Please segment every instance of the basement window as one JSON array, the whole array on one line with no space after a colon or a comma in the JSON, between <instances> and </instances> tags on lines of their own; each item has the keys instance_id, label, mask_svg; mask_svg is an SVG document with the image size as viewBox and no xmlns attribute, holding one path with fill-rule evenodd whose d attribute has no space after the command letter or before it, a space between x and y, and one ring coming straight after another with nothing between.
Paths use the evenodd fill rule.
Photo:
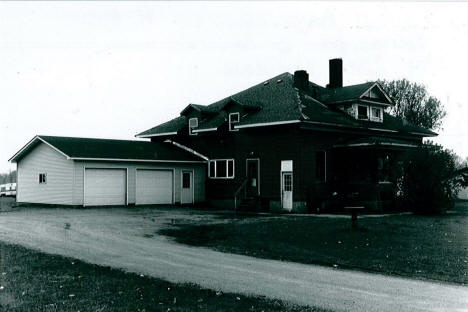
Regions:
<instances>
[{"instance_id":1,"label":"basement window","mask_svg":"<svg viewBox=\"0 0 468 312\"><path fill-rule=\"evenodd\" d=\"M240 115L237 111L236 113L230 113L229 116L229 131L238 131L238 129L235 129L235 125L239 123L240 119Z\"/></svg>"},{"instance_id":2,"label":"basement window","mask_svg":"<svg viewBox=\"0 0 468 312\"><path fill-rule=\"evenodd\" d=\"M197 134L192 131L198 127L198 118L190 118L189 121L189 135L195 135Z\"/></svg>"},{"instance_id":3,"label":"basement window","mask_svg":"<svg viewBox=\"0 0 468 312\"><path fill-rule=\"evenodd\" d=\"M45 173L39 173L39 184L46 184L47 182L47 174Z\"/></svg>"},{"instance_id":4,"label":"basement window","mask_svg":"<svg viewBox=\"0 0 468 312\"><path fill-rule=\"evenodd\" d=\"M233 179L234 177L234 159L220 159L216 160L210 160L209 163L209 170L208 174L209 178L214 179Z\"/></svg>"},{"instance_id":5,"label":"basement window","mask_svg":"<svg viewBox=\"0 0 468 312\"><path fill-rule=\"evenodd\" d=\"M357 119L362 120L368 120L369 118L369 107L367 106L362 105L358 105L357 108Z\"/></svg>"}]
</instances>

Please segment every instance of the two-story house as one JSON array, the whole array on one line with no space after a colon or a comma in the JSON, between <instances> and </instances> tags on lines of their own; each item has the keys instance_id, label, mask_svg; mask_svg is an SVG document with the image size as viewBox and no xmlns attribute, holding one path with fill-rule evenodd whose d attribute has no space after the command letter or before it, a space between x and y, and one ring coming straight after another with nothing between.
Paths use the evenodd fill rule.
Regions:
<instances>
[{"instance_id":1,"label":"two-story house","mask_svg":"<svg viewBox=\"0 0 468 312\"><path fill-rule=\"evenodd\" d=\"M434 132L414 125L390 115L385 110L394 103L376 81L343 87L342 59L334 59L329 62L329 84L324 87L309 81L307 71L299 70L293 74L284 73L209 105L189 104L173 119L141 133L136 137L150 139L146 142L134 141L36 136L9 160L18 163L18 202L83 206L106 205L183 204L206 203L223 209L260 209L272 211L314 211L318 208L341 207L351 201L357 201L371 209L380 209L392 203L395 178L392 169L397 165L399 153L421 145L423 137L436 136Z\"/></svg>"},{"instance_id":2,"label":"two-story house","mask_svg":"<svg viewBox=\"0 0 468 312\"><path fill-rule=\"evenodd\" d=\"M206 106L191 103L181 111L180 116L141 133L136 137L149 138L153 142L169 142L194 151L208 158L206 189L206 198L213 205L220 207L258 206L270 210L284 210L305 211L348 200L354 196L369 208L378 209L391 202L393 181L390 170L395 164L396 156L403 151L420 145L423 137L434 136L434 132L408 123L387 113L385 109L394 104L380 84L373 82L343 87L342 59L334 59L329 61L329 84L325 87L310 82L306 71L300 70L293 74L285 73L264 81L250 88Z\"/></svg>"}]
</instances>

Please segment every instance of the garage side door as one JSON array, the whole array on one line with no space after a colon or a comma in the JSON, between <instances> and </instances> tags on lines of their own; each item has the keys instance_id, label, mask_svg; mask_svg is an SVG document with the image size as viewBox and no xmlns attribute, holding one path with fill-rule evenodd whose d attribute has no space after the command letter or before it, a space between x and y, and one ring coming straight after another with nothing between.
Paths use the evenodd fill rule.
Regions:
<instances>
[{"instance_id":1,"label":"garage side door","mask_svg":"<svg viewBox=\"0 0 468 312\"><path fill-rule=\"evenodd\" d=\"M86 206L95 205L126 205L126 182L127 178L125 169L97 169L85 168L85 176L84 189L85 187L84 203Z\"/></svg>"},{"instance_id":2,"label":"garage side door","mask_svg":"<svg viewBox=\"0 0 468 312\"><path fill-rule=\"evenodd\" d=\"M151 204L172 204L173 194L173 174L172 170L158 170L138 169L136 173L136 205Z\"/></svg>"}]
</instances>

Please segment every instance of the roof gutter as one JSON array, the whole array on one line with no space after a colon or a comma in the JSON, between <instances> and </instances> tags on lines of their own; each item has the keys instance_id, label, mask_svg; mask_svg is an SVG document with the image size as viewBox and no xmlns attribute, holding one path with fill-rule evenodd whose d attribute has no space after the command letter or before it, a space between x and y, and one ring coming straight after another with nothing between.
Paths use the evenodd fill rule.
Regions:
<instances>
[{"instance_id":1,"label":"roof gutter","mask_svg":"<svg viewBox=\"0 0 468 312\"><path fill-rule=\"evenodd\" d=\"M108 158L97 158L77 157L72 157L69 159L73 160L82 161L112 161L133 162L139 162L160 163L205 163L205 161L194 161L174 160L161 160L141 159L128 159Z\"/></svg>"},{"instance_id":2,"label":"roof gutter","mask_svg":"<svg viewBox=\"0 0 468 312\"><path fill-rule=\"evenodd\" d=\"M135 135L135 137L140 138L148 138L160 136L177 135L177 132L167 132L165 133L150 134L142 135L139 134Z\"/></svg>"},{"instance_id":3,"label":"roof gutter","mask_svg":"<svg viewBox=\"0 0 468 312\"><path fill-rule=\"evenodd\" d=\"M182 149L199 157L205 160L205 161L209 161L209 158L201 154L190 148L186 146L171 140L168 139L164 141L164 142L172 144Z\"/></svg>"}]
</instances>

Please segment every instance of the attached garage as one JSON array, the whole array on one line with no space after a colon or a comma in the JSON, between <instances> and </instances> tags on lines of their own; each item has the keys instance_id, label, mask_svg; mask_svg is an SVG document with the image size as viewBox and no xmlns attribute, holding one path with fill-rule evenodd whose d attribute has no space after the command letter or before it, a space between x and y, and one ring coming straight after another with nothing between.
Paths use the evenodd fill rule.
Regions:
<instances>
[{"instance_id":1,"label":"attached garage","mask_svg":"<svg viewBox=\"0 0 468 312\"><path fill-rule=\"evenodd\" d=\"M18 178L17 189L17 202L80 206L98 206L194 204L205 201L206 163L204 156L188 151L182 147L168 142L155 142L41 136L36 136L9 160L17 163Z\"/></svg>"},{"instance_id":2,"label":"attached garage","mask_svg":"<svg viewBox=\"0 0 468 312\"><path fill-rule=\"evenodd\" d=\"M113 169L105 168L107 169L95 168L85 168L84 185L84 206L115 205L126 205L127 191L127 174L126 169Z\"/></svg>"},{"instance_id":3,"label":"attached garage","mask_svg":"<svg viewBox=\"0 0 468 312\"><path fill-rule=\"evenodd\" d=\"M174 185L173 178L173 170L148 169L136 169L136 205L161 204L173 204L173 189Z\"/></svg>"}]
</instances>

